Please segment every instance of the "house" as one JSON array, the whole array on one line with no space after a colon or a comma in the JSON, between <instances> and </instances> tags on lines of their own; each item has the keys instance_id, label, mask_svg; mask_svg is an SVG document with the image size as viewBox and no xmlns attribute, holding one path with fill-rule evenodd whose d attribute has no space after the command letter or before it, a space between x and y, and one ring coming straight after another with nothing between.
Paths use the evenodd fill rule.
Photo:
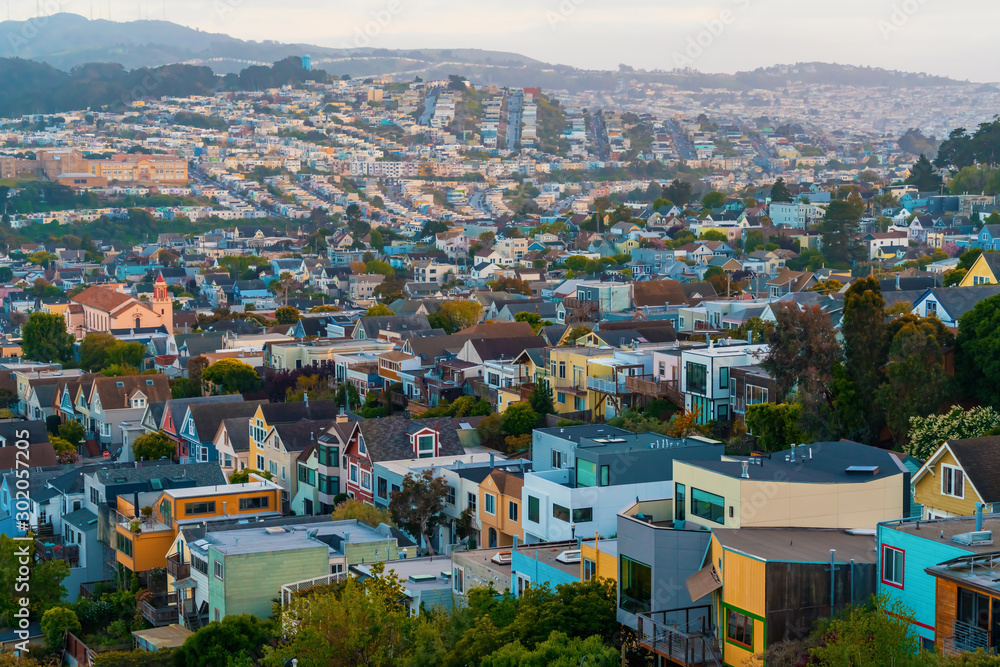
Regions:
<instances>
[{"instance_id":1,"label":"house","mask_svg":"<svg viewBox=\"0 0 1000 667\"><path fill-rule=\"evenodd\" d=\"M706 348L682 349L680 357L680 391L684 396L685 410L697 414L698 423L706 423L712 420L729 421L732 417L732 399L731 378L732 368L758 364L766 355L769 347L765 344L717 345L712 343Z\"/></svg>"},{"instance_id":2,"label":"house","mask_svg":"<svg viewBox=\"0 0 1000 667\"><path fill-rule=\"evenodd\" d=\"M252 416L265 401L239 401L215 403L198 401L171 406L176 411L180 426L178 430L178 461L184 463L218 461L219 452L214 448L214 439L220 423L224 420L234 418L246 419Z\"/></svg>"},{"instance_id":3,"label":"house","mask_svg":"<svg viewBox=\"0 0 1000 667\"><path fill-rule=\"evenodd\" d=\"M993 250L994 251L1000 251L1000 225L992 224L984 224L979 231L976 239L972 243L972 247L979 248L985 251Z\"/></svg>"},{"instance_id":4,"label":"house","mask_svg":"<svg viewBox=\"0 0 1000 667\"><path fill-rule=\"evenodd\" d=\"M810 272L802 272L785 269L775 277L767 281L768 295L772 298L778 298L787 294L807 291L816 285L817 281L815 275Z\"/></svg>"},{"instance_id":5,"label":"house","mask_svg":"<svg viewBox=\"0 0 1000 667\"><path fill-rule=\"evenodd\" d=\"M959 284L960 287L966 287L992 284L996 285L1000 284L1000 253L994 252L983 252L975 261Z\"/></svg>"},{"instance_id":6,"label":"house","mask_svg":"<svg viewBox=\"0 0 1000 667\"><path fill-rule=\"evenodd\" d=\"M974 554L955 559L927 569L927 573L935 578L936 607L934 624L935 630L935 650L946 655L954 655L960 652L995 651L997 647L995 628L1000 619L1000 589L997 584L1000 574L994 554Z\"/></svg>"},{"instance_id":7,"label":"house","mask_svg":"<svg viewBox=\"0 0 1000 667\"><path fill-rule=\"evenodd\" d=\"M873 260L881 258L885 256L885 251L891 248L890 256L895 257L895 249L899 247L907 247L908 232L872 232L863 236L861 240L867 247L869 260Z\"/></svg>"},{"instance_id":8,"label":"house","mask_svg":"<svg viewBox=\"0 0 1000 667\"><path fill-rule=\"evenodd\" d=\"M1000 437L983 437L977 438L945 441L913 476L914 500L923 506L923 518L927 520L960 516L971 516L979 505L992 506L1000 502L1000 470L996 466L1000 452Z\"/></svg>"},{"instance_id":9,"label":"house","mask_svg":"<svg viewBox=\"0 0 1000 667\"><path fill-rule=\"evenodd\" d=\"M143 417L150 402L161 402L167 400L171 395L168 379L165 375L142 375L118 377L95 377L87 392L81 385L78 397L86 401L88 412L87 428L96 434L103 449L110 451L116 451L123 442L123 432L120 425L127 422L138 422Z\"/></svg>"},{"instance_id":10,"label":"house","mask_svg":"<svg viewBox=\"0 0 1000 667\"><path fill-rule=\"evenodd\" d=\"M954 287L929 289L913 302L912 312L923 317L935 316L947 327L957 329L962 316L967 312L971 310L982 300L1000 293L1000 283L975 287Z\"/></svg>"},{"instance_id":11,"label":"house","mask_svg":"<svg viewBox=\"0 0 1000 667\"><path fill-rule=\"evenodd\" d=\"M522 521L522 492L525 474L501 469L493 469L480 484L478 515L480 530L479 543L491 548L511 546L516 540L523 540Z\"/></svg>"},{"instance_id":12,"label":"house","mask_svg":"<svg viewBox=\"0 0 1000 667\"><path fill-rule=\"evenodd\" d=\"M552 589L564 584L579 583L581 579L581 549L577 539L557 542L536 543L527 548L516 545L511 549L512 594L519 596L531 586L547 586Z\"/></svg>"}]
</instances>

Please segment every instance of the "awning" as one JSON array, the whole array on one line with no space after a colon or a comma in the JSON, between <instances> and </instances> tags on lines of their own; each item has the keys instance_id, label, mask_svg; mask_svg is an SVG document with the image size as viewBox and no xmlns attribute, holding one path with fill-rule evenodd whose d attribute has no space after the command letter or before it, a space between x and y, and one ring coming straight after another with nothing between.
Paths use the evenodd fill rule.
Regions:
<instances>
[{"instance_id":1,"label":"awning","mask_svg":"<svg viewBox=\"0 0 1000 667\"><path fill-rule=\"evenodd\" d=\"M175 590L182 590L196 587L197 584L191 577L183 579L174 582L173 587L174 585Z\"/></svg>"},{"instance_id":2,"label":"awning","mask_svg":"<svg viewBox=\"0 0 1000 667\"><path fill-rule=\"evenodd\" d=\"M685 582L692 600L696 602L722 586L722 582L717 573L713 564L709 564L690 577Z\"/></svg>"}]
</instances>

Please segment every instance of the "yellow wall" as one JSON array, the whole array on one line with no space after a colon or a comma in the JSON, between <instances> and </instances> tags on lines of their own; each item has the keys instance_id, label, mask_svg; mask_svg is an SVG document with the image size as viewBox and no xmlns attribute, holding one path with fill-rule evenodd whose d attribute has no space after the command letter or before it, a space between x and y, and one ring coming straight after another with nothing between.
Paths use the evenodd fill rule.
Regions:
<instances>
[{"instance_id":1,"label":"yellow wall","mask_svg":"<svg viewBox=\"0 0 1000 667\"><path fill-rule=\"evenodd\" d=\"M752 479L753 469L749 480L728 476L680 462L674 462L674 482L686 485L687 503L691 503L692 489L696 488L725 497L724 528L752 527L874 528L878 522L903 518L903 475L841 484L778 483ZM695 516L687 510L686 519L710 528L721 525ZM731 507L734 516L728 516Z\"/></svg>"},{"instance_id":2,"label":"yellow wall","mask_svg":"<svg viewBox=\"0 0 1000 667\"><path fill-rule=\"evenodd\" d=\"M491 477L487 477L480 486L478 510L482 542L481 546L488 546L488 535L490 526L495 528L498 534L498 546L510 546L512 542L511 538L516 535L523 540L523 533L521 529L521 521L525 508L521 507L521 497L504 495L500 493ZM485 496L488 493L496 497L495 516L486 512ZM509 520L509 502L513 502L518 506L517 521ZM508 536L505 540L503 536Z\"/></svg>"},{"instance_id":3,"label":"yellow wall","mask_svg":"<svg viewBox=\"0 0 1000 667\"><path fill-rule=\"evenodd\" d=\"M984 284L982 279L986 279L986 283L997 284L998 280L993 274L986 262L985 258L982 254L974 263L960 283L961 287L972 286L978 283L974 280L977 276L982 280L977 284Z\"/></svg>"},{"instance_id":4,"label":"yellow wall","mask_svg":"<svg viewBox=\"0 0 1000 667\"><path fill-rule=\"evenodd\" d=\"M725 665L755 665L759 663L752 660L755 653L763 653L766 647L766 629L764 619L766 610L765 585L765 563L761 561L739 553L723 549L714 536L711 543L712 561L715 565L723 582L723 588L712 598L718 602L717 607L720 639L723 647L723 657ZM746 649L726 639L726 626L729 608L754 618L752 650Z\"/></svg>"},{"instance_id":5,"label":"yellow wall","mask_svg":"<svg viewBox=\"0 0 1000 667\"><path fill-rule=\"evenodd\" d=\"M975 514L975 503L983 502L968 481L968 477L964 477L964 500L941 494L942 464L957 466L957 462L950 451L945 451L933 466L933 475L927 472L918 480L914 487L914 501L924 506L924 512L937 510L950 515L963 516L969 516Z\"/></svg>"},{"instance_id":6,"label":"yellow wall","mask_svg":"<svg viewBox=\"0 0 1000 667\"><path fill-rule=\"evenodd\" d=\"M172 530L151 531L134 534L120 524L115 527L117 532L129 538L133 545L133 555L130 557L120 551L116 551L117 561L133 572L140 572L166 567L166 556L175 536ZM117 539L115 545L117 550Z\"/></svg>"},{"instance_id":7,"label":"yellow wall","mask_svg":"<svg viewBox=\"0 0 1000 667\"><path fill-rule=\"evenodd\" d=\"M592 561L596 563L596 577L610 580L617 581L618 577L618 561L615 555L601 550L599 541L596 546L592 543L585 542L581 544L581 564L580 577L582 582L584 576L583 563L584 559Z\"/></svg>"}]
</instances>

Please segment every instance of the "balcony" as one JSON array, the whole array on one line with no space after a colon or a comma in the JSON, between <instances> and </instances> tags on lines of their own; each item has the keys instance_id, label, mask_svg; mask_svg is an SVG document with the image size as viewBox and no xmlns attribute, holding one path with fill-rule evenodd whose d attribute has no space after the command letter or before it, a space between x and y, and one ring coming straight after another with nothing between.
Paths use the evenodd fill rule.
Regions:
<instances>
[{"instance_id":1,"label":"balcony","mask_svg":"<svg viewBox=\"0 0 1000 667\"><path fill-rule=\"evenodd\" d=\"M653 375L642 375L626 377L626 388L629 392L656 399L666 399L680 406L684 406L684 398L678 387L679 383L677 380L655 380Z\"/></svg>"},{"instance_id":2,"label":"balcony","mask_svg":"<svg viewBox=\"0 0 1000 667\"><path fill-rule=\"evenodd\" d=\"M139 602L139 609L141 616L155 627L160 627L172 624L178 622L178 611L176 603L172 601L173 597L166 594L160 594L148 599L145 599Z\"/></svg>"},{"instance_id":3,"label":"balcony","mask_svg":"<svg viewBox=\"0 0 1000 667\"><path fill-rule=\"evenodd\" d=\"M582 300L574 297L569 297L562 300L566 310L566 319L567 323L571 323L589 321L596 321L599 310L599 301Z\"/></svg>"},{"instance_id":4,"label":"balcony","mask_svg":"<svg viewBox=\"0 0 1000 667\"><path fill-rule=\"evenodd\" d=\"M166 570L167 574L173 577L175 581L185 579L190 576L190 563L182 563L178 554L172 554L166 558Z\"/></svg>"},{"instance_id":5,"label":"balcony","mask_svg":"<svg viewBox=\"0 0 1000 667\"><path fill-rule=\"evenodd\" d=\"M615 395L619 395L633 393L627 389L626 376L621 376L616 379L610 380L592 377L587 377L587 389L606 394Z\"/></svg>"},{"instance_id":6,"label":"balcony","mask_svg":"<svg viewBox=\"0 0 1000 667\"><path fill-rule=\"evenodd\" d=\"M35 552L36 558L38 563L56 560L64 560L71 568L80 566L80 551L78 545L71 545L64 544L62 537L54 536L40 537L35 539Z\"/></svg>"},{"instance_id":7,"label":"balcony","mask_svg":"<svg viewBox=\"0 0 1000 667\"><path fill-rule=\"evenodd\" d=\"M655 655L660 656L675 664L687 667L722 667L722 662L708 624L709 607L678 610L641 613L637 615L637 628L640 645Z\"/></svg>"},{"instance_id":8,"label":"balcony","mask_svg":"<svg viewBox=\"0 0 1000 667\"><path fill-rule=\"evenodd\" d=\"M988 653L996 650L989 631L959 620L955 620L953 628L953 635L942 640L942 654L947 655L957 655L968 652L974 652L981 648Z\"/></svg>"}]
</instances>

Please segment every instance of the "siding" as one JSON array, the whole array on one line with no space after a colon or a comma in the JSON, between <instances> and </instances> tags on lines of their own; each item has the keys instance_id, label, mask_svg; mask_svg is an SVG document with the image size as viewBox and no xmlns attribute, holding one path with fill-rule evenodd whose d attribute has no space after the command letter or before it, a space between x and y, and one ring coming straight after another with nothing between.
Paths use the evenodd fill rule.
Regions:
<instances>
[{"instance_id":1,"label":"siding","mask_svg":"<svg viewBox=\"0 0 1000 667\"><path fill-rule=\"evenodd\" d=\"M281 585L329 574L329 551L327 545L284 551L276 553L267 552L233 555L224 558L224 582L214 576L214 563L221 558L220 552L212 546L209 550L209 576L210 600L209 621L214 620L214 609L218 608L222 617L229 613L249 613L265 619L272 615L272 599L279 597Z\"/></svg>"},{"instance_id":2,"label":"siding","mask_svg":"<svg viewBox=\"0 0 1000 667\"><path fill-rule=\"evenodd\" d=\"M925 512L932 512L938 510L952 516L969 516L975 514L975 502L982 502L965 476L964 481L964 500L941 494L942 464L958 466L958 463L950 451L945 451L933 467L933 474L925 474L915 485L915 500L924 506Z\"/></svg>"}]
</instances>

